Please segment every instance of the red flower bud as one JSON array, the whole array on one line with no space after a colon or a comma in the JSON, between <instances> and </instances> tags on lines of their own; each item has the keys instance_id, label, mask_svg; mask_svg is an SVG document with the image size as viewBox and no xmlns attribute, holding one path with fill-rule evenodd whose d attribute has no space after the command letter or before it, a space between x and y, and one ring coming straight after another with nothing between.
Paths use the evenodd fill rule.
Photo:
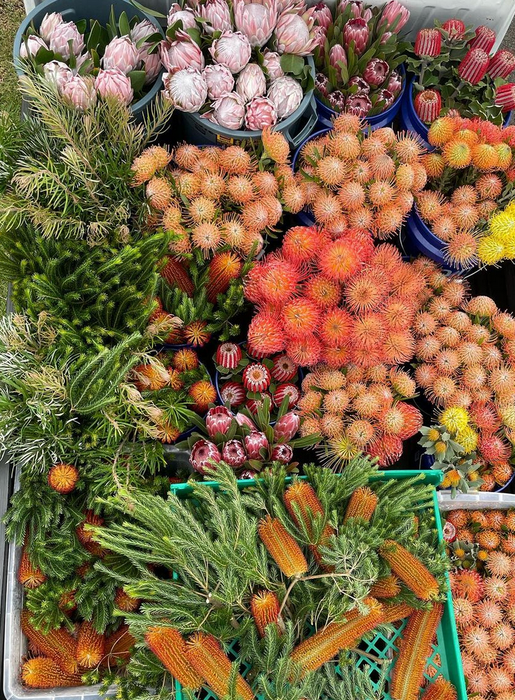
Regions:
<instances>
[{"instance_id":1,"label":"red flower bud","mask_svg":"<svg viewBox=\"0 0 515 700\"><path fill-rule=\"evenodd\" d=\"M515 83L507 83L507 84L499 86L496 91L495 104L501 107L503 112L507 112L511 110L515 109Z\"/></svg>"},{"instance_id":2,"label":"red flower bud","mask_svg":"<svg viewBox=\"0 0 515 700\"><path fill-rule=\"evenodd\" d=\"M420 57L435 57L440 55L441 49L442 36L438 29L434 28L424 28L419 31L416 38L414 49L415 54Z\"/></svg>"},{"instance_id":3,"label":"red flower bud","mask_svg":"<svg viewBox=\"0 0 515 700\"><path fill-rule=\"evenodd\" d=\"M467 53L461 62L458 67L458 73L462 80L465 80L474 85L480 82L484 77L487 71L490 59L487 53L483 50L479 48L472 48Z\"/></svg>"},{"instance_id":4,"label":"red flower bud","mask_svg":"<svg viewBox=\"0 0 515 700\"><path fill-rule=\"evenodd\" d=\"M494 31L488 27L482 25L476 28L475 36L469 43L470 48L477 48L481 49L487 53L491 51L495 43L496 35Z\"/></svg>"},{"instance_id":5,"label":"red flower bud","mask_svg":"<svg viewBox=\"0 0 515 700\"><path fill-rule=\"evenodd\" d=\"M359 56L365 51L369 36L369 30L368 23L362 18L358 17L350 20L346 23L343 29L343 42L346 49L348 49L351 42L354 41L354 52Z\"/></svg>"},{"instance_id":6,"label":"red flower bud","mask_svg":"<svg viewBox=\"0 0 515 700\"><path fill-rule=\"evenodd\" d=\"M216 360L217 364L226 369L235 369L242 357L242 353L241 349L236 343L227 342L218 346L216 353Z\"/></svg>"},{"instance_id":7,"label":"red flower bud","mask_svg":"<svg viewBox=\"0 0 515 700\"><path fill-rule=\"evenodd\" d=\"M503 78L507 78L515 69L515 56L509 50L500 50L491 59L489 64L488 71L489 76L493 79L498 77Z\"/></svg>"},{"instance_id":8,"label":"red flower bud","mask_svg":"<svg viewBox=\"0 0 515 700\"><path fill-rule=\"evenodd\" d=\"M277 461L283 464L287 464L290 463L293 457L293 451L290 445L285 444L274 446L271 456L271 461Z\"/></svg>"},{"instance_id":9,"label":"red flower bud","mask_svg":"<svg viewBox=\"0 0 515 700\"><path fill-rule=\"evenodd\" d=\"M254 431L249 435L245 436L244 441L246 451L249 459L255 459L253 460L261 459L260 450L263 449L267 450L269 445L268 441L264 433L258 431Z\"/></svg>"},{"instance_id":10,"label":"red flower bud","mask_svg":"<svg viewBox=\"0 0 515 700\"><path fill-rule=\"evenodd\" d=\"M466 30L466 26L461 20L454 18L448 20L442 25L442 29L448 32L449 40L457 40L461 39L464 35Z\"/></svg>"},{"instance_id":11,"label":"red flower bud","mask_svg":"<svg viewBox=\"0 0 515 700\"><path fill-rule=\"evenodd\" d=\"M418 93L415 98L414 103L415 110L420 119L424 122L431 123L439 116L441 109L441 96L439 92L435 90L428 89Z\"/></svg>"}]
</instances>

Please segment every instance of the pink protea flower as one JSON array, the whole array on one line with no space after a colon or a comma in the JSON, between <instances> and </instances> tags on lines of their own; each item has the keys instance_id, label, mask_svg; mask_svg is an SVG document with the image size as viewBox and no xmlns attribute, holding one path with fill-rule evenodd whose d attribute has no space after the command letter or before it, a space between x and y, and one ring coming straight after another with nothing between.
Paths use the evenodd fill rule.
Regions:
<instances>
[{"instance_id":1,"label":"pink protea flower","mask_svg":"<svg viewBox=\"0 0 515 700\"><path fill-rule=\"evenodd\" d=\"M340 66L337 63L342 62L347 67L347 57L345 49L340 44L336 44L329 50L329 61L330 65L334 67L339 74L340 70Z\"/></svg>"},{"instance_id":2,"label":"pink protea flower","mask_svg":"<svg viewBox=\"0 0 515 700\"><path fill-rule=\"evenodd\" d=\"M377 103L383 102L383 111L387 109L392 106L396 99L394 95L388 90L385 88L380 90L377 94Z\"/></svg>"},{"instance_id":3,"label":"pink protea flower","mask_svg":"<svg viewBox=\"0 0 515 700\"><path fill-rule=\"evenodd\" d=\"M263 449L268 451L269 443L264 433L254 430L244 438L244 443L246 452L249 459L261 459L260 451Z\"/></svg>"},{"instance_id":4,"label":"pink protea flower","mask_svg":"<svg viewBox=\"0 0 515 700\"><path fill-rule=\"evenodd\" d=\"M352 41L354 44L354 52L359 56L365 51L369 37L369 29L368 24L361 16L348 21L343 28L343 44L347 51Z\"/></svg>"},{"instance_id":5,"label":"pink protea flower","mask_svg":"<svg viewBox=\"0 0 515 700\"><path fill-rule=\"evenodd\" d=\"M273 81L285 75L281 67L280 62L280 55L277 53L272 51L266 50L263 55L263 67L266 71L270 81Z\"/></svg>"},{"instance_id":6,"label":"pink protea flower","mask_svg":"<svg viewBox=\"0 0 515 700\"><path fill-rule=\"evenodd\" d=\"M209 50L214 61L225 66L234 74L238 73L246 66L250 59L252 49L248 39L242 32L236 32L226 31L218 39L214 40L212 45Z\"/></svg>"},{"instance_id":7,"label":"pink protea flower","mask_svg":"<svg viewBox=\"0 0 515 700\"><path fill-rule=\"evenodd\" d=\"M163 77L164 88L163 95L166 99L170 100L179 111L194 113L199 111L205 102L207 97L207 85L203 76L196 70L191 68L178 71L172 75L166 73Z\"/></svg>"},{"instance_id":8,"label":"pink protea flower","mask_svg":"<svg viewBox=\"0 0 515 700\"><path fill-rule=\"evenodd\" d=\"M21 59L26 59L30 56L36 56L38 52L41 48L48 50L48 47L45 41L40 37L36 35L29 35L26 39L22 41L20 48L19 54Z\"/></svg>"},{"instance_id":9,"label":"pink protea flower","mask_svg":"<svg viewBox=\"0 0 515 700\"><path fill-rule=\"evenodd\" d=\"M288 382L293 379L298 370L298 368L290 359L287 355L283 354L274 358L271 373L272 377L277 381L284 382Z\"/></svg>"},{"instance_id":10,"label":"pink protea flower","mask_svg":"<svg viewBox=\"0 0 515 700\"><path fill-rule=\"evenodd\" d=\"M277 121L277 111L274 104L269 98L260 96L255 98L247 104L245 118L245 124L247 130L254 131L262 130L267 127L274 126Z\"/></svg>"},{"instance_id":11,"label":"pink protea flower","mask_svg":"<svg viewBox=\"0 0 515 700\"><path fill-rule=\"evenodd\" d=\"M207 21L202 25L210 35L216 31L225 32L232 32L232 24L229 6L224 0L208 0L204 3L194 3L196 7L196 11L199 16Z\"/></svg>"},{"instance_id":12,"label":"pink protea flower","mask_svg":"<svg viewBox=\"0 0 515 700\"><path fill-rule=\"evenodd\" d=\"M434 28L424 28L419 31L416 38L414 46L414 53L420 57L435 57L440 55L441 51L442 36L438 29Z\"/></svg>"},{"instance_id":13,"label":"pink protea flower","mask_svg":"<svg viewBox=\"0 0 515 700\"><path fill-rule=\"evenodd\" d=\"M44 75L47 80L55 83L60 93L64 86L73 75L73 72L66 63L54 60L47 63L43 66Z\"/></svg>"},{"instance_id":14,"label":"pink protea flower","mask_svg":"<svg viewBox=\"0 0 515 700\"><path fill-rule=\"evenodd\" d=\"M318 47L320 51L320 55L324 55L325 51L325 44L327 37L326 31L323 27L319 26L314 26L312 32L313 32L313 36L316 42L313 50Z\"/></svg>"},{"instance_id":15,"label":"pink protea flower","mask_svg":"<svg viewBox=\"0 0 515 700\"><path fill-rule=\"evenodd\" d=\"M346 100L345 105L345 111L360 117L364 117L367 116L372 107L371 101L366 93L358 93L349 96Z\"/></svg>"},{"instance_id":16,"label":"pink protea flower","mask_svg":"<svg viewBox=\"0 0 515 700\"><path fill-rule=\"evenodd\" d=\"M173 27L178 21L182 21L182 29L184 30L196 28L196 24L194 11L189 8L182 9L178 3L173 3L168 11L167 20L167 27Z\"/></svg>"},{"instance_id":17,"label":"pink protea flower","mask_svg":"<svg viewBox=\"0 0 515 700\"><path fill-rule=\"evenodd\" d=\"M494 31L488 27L481 25L476 28L475 36L469 43L470 49L477 48L484 50L488 55L496 42L496 35Z\"/></svg>"},{"instance_id":18,"label":"pink protea flower","mask_svg":"<svg viewBox=\"0 0 515 700\"><path fill-rule=\"evenodd\" d=\"M234 417L230 411L224 406L216 406L209 409L206 415L205 421L207 432L210 437L215 437L217 433L226 434L231 426Z\"/></svg>"},{"instance_id":19,"label":"pink protea flower","mask_svg":"<svg viewBox=\"0 0 515 700\"><path fill-rule=\"evenodd\" d=\"M162 63L158 52L150 54L145 50L140 50L140 56L142 63L142 69L146 72L145 84L153 83L162 70Z\"/></svg>"},{"instance_id":20,"label":"pink protea flower","mask_svg":"<svg viewBox=\"0 0 515 700\"><path fill-rule=\"evenodd\" d=\"M235 415L236 420L240 426L245 426L249 427L251 431L258 431L257 427L256 426L250 418L246 415L240 412Z\"/></svg>"},{"instance_id":21,"label":"pink protea flower","mask_svg":"<svg viewBox=\"0 0 515 700\"><path fill-rule=\"evenodd\" d=\"M290 445L283 444L281 445L277 445L273 447L271 455L271 461L276 461L282 464L289 464L293 457L293 450Z\"/></svg>"},{"instance_id":22,"label":"pink protea flower","mask_svg":"<svg viewBox=\"0 0 515 700\"><path fill-rule=\"evenodd\" d=\"M498 77L505 79L515 70L515 58L514 54L507 50L499 50L491 59L488 68L488 73L491 78L494 79Z\"/></svg>"},{"instance_id":23,"label":"pink protea flower","mask_svg":"<svg viewBox=\"0 0 515 700\"><path fill-rule=\"evenodd\" d=\"M235 343L229 342L225 342L218 346L216 353L216 363L220 366L226 369L235 369L242 358L242 352L240 346Z\"/></svg>"},{"instance_id":24,"label":"pink protea flower","mask_svg":"<svg viewBox=\"0 0 515 700\"><path fill-rule=\"evenodd\" d=\"M234 0L234 15L236 28L247 37L252 47L262 47L270 39L277 21L277 0L264 0L255 3L250 0Z\"/></svg>"},{"instance_id":25,"label":"pink protea flower","mask_svg":"<svg viewBox=\"0 0 515 700\"><path fill-rule=\"evenodd\" d=\"M229 441L223 446L222 453L222 458L227 464L233 468L239 468L244 464L247 458L243 444L238 440L234 439Z\"/></svg>"},{"instance_id":26,"label":"pink protea flower","mask_svg":"<svg viewBox=\"0 0 515 700\"><path fill-rule=\"evenodd\" d=\"M289 401L288 408L292 408L297 404L300 399L301 394L299 388L295 384L287 383L279 384L273 394L273 402L275 406L279 407L286 396L289 396Z\"/></svg>"},{"instance_id":27,"label":"pink protea flower","mask_svg":"<svg viewBox=\"0 0 515 700\"><path fill-rule=\"evenodd\" d=\"M123 36L114 38L106 47L102 62L103 68L107 70L117 69L126 74L134 70L139 64L140 60L139 53L134 42L127 36Z\"/></svg>"},{"instance_id":28,"label":"pink protea flower","mask_svg":"<svg viewBox=\"0 0 515 700\"><path fill-rule=\"evenodd\" d=\"M218 463L222 457L216 445L209 441L202 439L194 443L189 460L193 469L201 474L204 474L206 467L211 466L211 461Z\"/></svg>"},{"instance_id":29,"label":"pink protea flower","mask_svg":"<svg viewBox=\"0 0 515 700\"><path fill-rule=\"evenodd\" d=\"M271 376L270 372L266 366L260 363L248 364L243 373L243 384L246 389L253 392L263 392L269 387L271 380Z\"/></svg>"},{"instance_id":30,"label":"pink protea flower","mask_svg":"<svg viewBox=\"0 0 515 700\"><path fill-rule=\"evenodd\" d=\"M303 91L301 85L295 80L289 76L284 76L274 81L270 87L267 96L275 106L279 120L285 119L297 109L302 101L303 97Z\"/></svg>"},{"instance_id":31,"label":"pink protea flower","mask_svg":"<svg viewBox=\"0 0 515 700\"><path fill-rule=\"evenodd\" d=\"M217 64L207 65L203 72L203 76L207 85L209 99L215 100L225 94L232 92L234 87L234 78L230 70L225 66Z\"/></svg>"},{"instance_id":32,"label":"pink protea flower","mask_svg":"<svg viewBox=\"0 0 515 700\"><path fill-rule=\"evenodd\" d=\"M371 86L377 87L384 82L389 72L389 66L387 62L377 58L373 58L366 65L363 75L364 80Z\"/></svg>"},{"instance_id":33,"label":"pink protea flower","mask_svg":"<svg viewBox=\"0 0 515 700\"><path fill-rule=\"evenodd\" d=\"M361 18L362 16L363 4L362 0L340 0L338 4L336 14L337 16L343 13L347 6L351 5L351 13L354 18Z\"/></svg>"},{"instance_id":34,"label":"pink protea flower","mask_svg":"<svg viewBox=\"0 0 515 700\"><path fill-rule=\"evenodd\" d=\"M248 63L238 76L236 83L236 91L246 103L257 97L264 95L266 91L266 78L261 68L255 63Z\"/></svg>"},{"instance_id":35,"label":"pink protea flower","mask_svg":"<svg viewBox=\"0 0 515 700\"><path fill-rule=\"evenodd\" d=\"M145 39L156 33L157 29L155 25L147 19L144 19L134 25L130 32L130 37L135 44L136 44L143 39ZM139 47L140 52L143 47Z\"/></svg>"},{"instance_id":36,"label":"pink protea flower","mask_svg":"<svg viewBox=\"0 0 515 700\"><path fill-rule=\"evenodd\" d=\"M168 72L172 74L180 70L191 68L200 71L204 70L205 60L201 50L197 43L193 41L189 35L183 31L176 31L176 40L172 41L162 41L159 48L161 62Z\"/></svg>"},{"instance_id":37,"label":"pink protea flower","mask_svg":"<svg viewBox=\"0 0 515 700\"><path fill-rule=\"evenodd\" d=\"M358 93L362 93L369 94L371 89L369 84L362 77L358 76L354 76L349 80L348 85L349 87L356 86L358 89Z\"/></svg>"},{"instance_id":38,"label":"pink protea flower","mask_svg":"<svg viewBox=\"0 0 515 700\"><path fill-rule=\"evenodd\" d=\"M297 8L293 8L285 11L279 16L275 29L275 42L277 50L280 54L289 53L301 56L306 56L312 53L317 41L312 31L314 20L312 8L300 15Z\"/></svg>"},{"instance_id":39,"label":"pink protea flower","mask_svg":"<svg viewBox=\"0 0 515 700\"><path fill-rule=\"evenodd\" d=\"M496 91L495 104L501 107L503 112L507 112L511 110L515 109L515 83L508 83L498 87Z\"/></svg>"},{"instance_id":40,"label":"pink protea flower","mask_svg":"<svg viewBox=\"0 0 515 700\"><path fill-rule=\"evenodd\" d=\"M224 384L220 389L220 393L221 399L224 404L228 403L232 406L239 406L243 404L246 397L246 393L243 385L238 382L230 381Z\"/></svg>"},{"instance_id":41,"label":"pink protea flower","mask_svg":"<svg viewBox=\"0 0 515 700\"><path fill-rule=\"evenodd\" d=\"M286 443L293 439L299 428L300 424L300 418L297 414L290 411L278 419L274 427L274 442L281 444Z\"/></svg>"},{"instance_id":42,"label":"pink protea flower","mask_svg":"<svg viewBox=\"0 0 515 700\"><path fill-rule=\"evenodd\" d=\"M50 13L46 13L40 25L39 30L39 34L44 41L48 43L53 33L57 26L63 23L63 18L61 13L54 12Z\"/></svg>"},{"instance_id":43,"label":"pink protea flower","mask_svg":"<svg viewBox=\"0 0 515 700\"><path fill-rule=\"evenodd\" d=\"M237 130L241 128L243 124L245 115L245 104L242 98L235 92L231 92L220 97L212 104L213 110L213 118L216 123L225 128L233 130Z\"/></svg>"},{"instance_id":44,"label":"pink protea flower","mask_svg":"<svg viewBox=\"0 0 515 700\"><path fill-rule=\"evenodd\" d=\"M117 69L108 69L104 70L100 69L95 80L95 87L98 93L102 98L111 97L116 99L124 104L129 105L134 98L134 94L130 80L125 73Z\"/></svg>"},{"instance_id":45,"label":"pink protea flower","mask_svg":"<svg viewBox=\"0 0 515 700\"><path fill-rule=\"evenodd\" d=\"M486 74L490 59L487 53L482 48L471 48L467 53L458 66L458 73L461 79L469 82L474 85L480 82Z\"/></svg>"},{"instance_id":46,"label":"pink protea flower","mask_svg":"<svg viewBox=\"0 0 515 700\"><path fill-rule=\"evenodd\" d=\"M414 102L415 111L422 121L427 123L431 123L439 116L441 109L441 96L439 92L431 89L427 89L417 93Z\"/></svg>"},{"instance_id":47,"label":"pink protea flower","mask_svg":"<svg viewBox=\"0 0 515 700\"><path fill-rule=\"evenodd\" d=\"M396 96L399 94L402 88L402 77L397 71L392 71L388 82L387 89L391 92Z\"/></svg>"},{"instance_id":48,"label":"pink protea flower","mask_svg":"<svg viewBox=\"0 0 515 700\"><path fill-rule=\"evenodd\" d=\"M327 30L333 21L332 15L331 11L325 2L318 2L313 8L313 15L316 25L323 28Z\"/></svg>"},{"instance_id":49,"label":"pink protea flower","mask_svg":"<svg viewBox=\"0 0 515 700\"><path fill-rule=\"evenodd\" d=\"M75 56L81 54L85 46L83 36L78 30L76 25L72 22L62 22L53 29L49 42L49 47L51 51L60 55L64 60L68 60L72 54Z\"/></svg>"},{"instance_id":50,"label":"pink protea flower","mask_svg":"<svg viewBox=\"0 0 515 700\"><path fill-rule=\"evenodd\" d=\"M410 18L410 11L401 3L396 0L391 0L386 5L381 16L380 25L386 24L388 29L395 33L397 33L403 28Z\"/></svg>"},{"instance_id":51,"label":"pink protea flower","mask_svg":"<svg viewBox=\"0 0 515 700\"><path fill-rule=\"evenodd\" d=\"M97 98L94 84L92 79L79 76L72 76L66 83L62 89L62 95L65 101L71 106L80 111L84 111L93 107L96 103Z\"/></svg>"},{"instance_id":52,"label":"pink protea flower","mask_svg":"<svg viewBox=\"0 0 515 700\"><path fill-rule=\"evenodd\" d=\"M464 35L466 31L466 27L464 23L460 20L456 18L451 18L442 24L442 29L448 32L448 36L449 40L456 41L461 39Z\"/></svg>"}]
</instances>

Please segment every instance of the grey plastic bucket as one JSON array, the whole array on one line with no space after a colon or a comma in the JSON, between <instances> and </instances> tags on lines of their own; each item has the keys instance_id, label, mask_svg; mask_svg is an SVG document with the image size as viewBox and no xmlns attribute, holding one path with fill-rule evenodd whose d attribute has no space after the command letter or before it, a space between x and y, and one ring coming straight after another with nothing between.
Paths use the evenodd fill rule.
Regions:
<instances>
[{"instance_id":1,"label":"grey plastic bucket","mask_svg":"<svg viewBox=\"0 0 515 700\"><path fill-rule=\"evenodd\" d=\"M23 71L20 66L20 58L19 53L23 36L32 24L38 29L46 13L58 12L62 14L64 20L77 22L82 19L96 20L104 26L108 23L112 6L117 19L124 10L130 19L135 16L149 20L164 37L164 33L157 19L146 14L126 0L89 0L85 2L78 0L45 0L41 4L37 5L23 20L15 36L13 51L14 62L18 75L23 75ZM135 116L141 116L153 101L162 88L162 71L147 93L138 101L131 105L131 110Z\"/></svg>"}]
</instances>

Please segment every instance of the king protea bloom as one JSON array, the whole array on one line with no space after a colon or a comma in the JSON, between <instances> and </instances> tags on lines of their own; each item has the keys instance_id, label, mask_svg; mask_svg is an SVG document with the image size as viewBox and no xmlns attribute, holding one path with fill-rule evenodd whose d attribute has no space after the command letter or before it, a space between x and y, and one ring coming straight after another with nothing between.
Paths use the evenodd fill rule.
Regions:
<instances>
[{"instance_id":1,"label":"king protea bloom","mask_svg":"<svg viewBox=\"0 0 515 700\"><path fill-rule=\"evenodd\" d=\"M31 35L22 41L19 53L21 59L26 59L30 56L36 56L38 52L41 48L48 50L48 47L45 41L40 37L36 35Z\"/></svg>"},{"instance_id":2,"label":"king protea bloom","mask_svg":"<svg viewBox=\"0 0 515 700\"><path fill-rule=\"evenodd\" d=\"M178 3L173 3L169 10L167 18L167 23L168 27L174 26L178 21L182 21L182 29L184 30L196 28L195 14L192 9L188 8L183 10Z\"/></svg>"},{"instance_id":3,"label":"king protea bloom","mask_svg":"<svg viewBox=\"0 0 515 700\"><path fill-rule=\"evenodd\" d=\"M106 47L102 61L103 69L117 69L126 74L134 70L138 65L140 61L139 54L135 44L129 36L115 37Z\"/></svg>"},{"instance_id":4,"label":"king protea bloom","mask_svg":"<svg viewBox=\"0 0 515 700\"><path fill-rule=\"evenodd\" d=\"M284 72L281 67L280 60L280 55L274 51L265 50L263 57L263 67L266 71L270 81L273 81L280 77L284 76Z\"/></svg>"},{"instance_id":5,"label":"king protea bloom","mask_svg":"<svg viewBox=\"0 0 515 700\"><path fill-rule=\"evenodd\" d=\"M300 15L297 7L293 8L285 11L279 17L275 30L275 41L277 50L280 54L287 53L304 56L309 55L316 46L317 40L312 30L314 24L313 9L307 11Z\"/></svg>"},{"instance_id":6,"label":"king protea bloom","mask_svg":"<svg viewBox=\"0 0 515 700\"><path fill-rule=\"evenodd\" d=\"M61 13L52 12L45 14L39 28L39 34L44 41L48 43L49 42L53 32L58 25L63 23L63 18Z\"/></svg>"},{"instance_id":7,"label":"king protea bloom","mask_svg":"<svg viewBox=\"0 0 515 700\"><path fill-rule=\"evenodd\" d=\"M194 113L200 110L207 98L207 86L206 81L200 72L192 68L187 68L172 74L164 74L163 79L164 87L163 96L172 102L175 107L180 111Z\"/></svg>"},{"instance_id":8,"label":"king protea bloom","mask_svg":"<svg viewBox=\"0 0 515 700\"><path fill-rule=\"evenodd\" d=\"M222 34L218 39L214 40L212 45L209 50L213 59L217 63L225 66L234 74L238 73L246 66L250 59L252 48L248 39L243 33L227 31Z\"/></svg>"},{"instance_id":9,"label":"king protea bloom","mask_svg":"<svg viewBox=\"0 0 515 700\"><path fill-rule=\"evenodd\" d=\"M367 21L360 17L348 20L343 29L343 45L347 50L353 41L354 42L353 47L355 53L359 56L365 51L369 37L369 29Z\"/></svg>"},{"instance_id":10,"label":"king protea bloom","mask_svg":"<svg viewBox=\"0 0 515 700\"><path fill-rule=\"evenodd\" d=\"M419 57L435 57L440 55L441 51L442 36L438 29L434 28L424 28L419 31L416 38L414 46L414 53Z\"/></svg>"},{"instance_id":11,"label":"king protea bloom","mask_svg":"<svg viewBox=\"0 0 515 700\"><path fill-rule=\"evenodd\" d=\"M81 54L85 46L83 35L78 30L77 26L72 22L63 22L58 24L52 31L49 42L49 47L51 51L60 55L64 60L68 60L72 54L75 56Z\"/></svg>"},{"instance_id":12,"label":"king protea bloom","mask_svg":"<svg viewBox=\"0 0 515 700\"><path fill-rule=\"evenodd\" d=\"M416 96L414 102L415 111L422 121L427 123L431 123L439 116L441 109L441 96L439 92L431 89L420 91Z\"/></svg>"},{"instance_id":13,"label":"king protea bloom","mask_svg":"<svg viewBox=\"0 0 515 700\"><path fill-rule=\"evenodd\" d=\"M410 16L410 11L402 4L396 0L390 0L386 5L381 16L380 25L387 25L387 29L391 30L392 32L397 33L403 28L408 21Z\"/></svg>"},{"instance_id":14,"label":"king protea bloom","mask_svg":"<svg viewBox=\"0 0 515 700\"><path fill-rule=\"evenodd\" d=\"M515 56L509 50L499 50L491 59L488 68L488 75L493 79L500 77L504 79L508 77L515 69Z\"/></svg>"},{"instance_id":15,"label":"king protea bloom","mask_svg":"<svg viewBox=\"0 0 515 700\"><path fill-rule=\"evenodd\" d=\"M54 60L45 64L43 68L45 78L55 84L60 93L67 81L73 76L73 72L67 64Z\"/></svg>"},{"instance_id":16,"label":"king protea bloom","mask_svg":"<svg viewBox=\"0 0 515 700\"><path fill-rule=\"evenodd\" d=\"M192 40L190 36L185 32L180 30L176 32L176 40L172 41L162 41L159 47L160 57L163 65L170 74L186 68L192 68L199 71L203 70L205 64L205 60L202 52L197 43Z\"/></svg>"},{"instance_id":17,"label":"king protea bloom","mask_svg":"<svg viewBox=\"0 0 515 700\"><path fill-rule=\"evenodd\" d=\"M207 85L209 99L213 100L217 99L223 95L232 92L235 84L234 78L230 70L225 66L218 64L212 64L205 67L203 75Z\"/></svg>"},{"instance_id":18,"label":"king protea bloom","mask_svg":"<svg viewBox=\"0 0 515 700\"><path fill-rule=\"evenodd\" d=\"M461 62L458 66L458 73L461 79L469 82L474 85L480 82L486 74L490 60L489 55L483 49L477 48L472 48L467 53Z\"/></svg>"},{"instance_id":19,"label":"king protea bloom","mask_svg":"<svg viewBox=\"0 0 515 700\"><path fill-rule=\"evenodd\" d=\"M277 21L277 0L263 0L255 4L249 0L235 0L234 5L234 16L236 28L247 37L252 47L262 47L270 39Z\"/></svg>"},{"instance_id":20,"label":"king protea bloom","mask_svg":"<svg viewBox=\"0 0 515 700\"><path fill-rule=\"evenodd\" d=\"M507 112L511 110L515 109L515 83L508 83L497 88L495 99L495 104L501 107L503 112Z\"/></svg>"},{"instance_id":21,"label":"king protea bloom","mask_svg":"<svg viewBox=\"0 0 515 700\"><path fill-rule=\"evenodd\" d=\"M258 131L276 124L277 120L277 111L272 101L266 97L257 97L247 104L245 119L245 124L247 129L253 131Z\"/></svg>"},{"instance_id":22,"label":"king protea bloom","mask_svg":"<svg viewBox=\"0 0 515 700\"><path fill-rule=\"evenodd\" d=\"M238 93L234 92L220 96L212 105L213 109L213 120L219 125L225 128L233 130L239 130L243 125L245 114L245 103Z\"/></svg>"},{"instance_id":23,"label":"king protea bloom","mask_svg":"<svg viewBox=\"0 0 515 700\"><path fill-rule=\"evenodd\" d=\"M303 98L303 91L301 85L295 80L289 76L283 76L272 83L267 96L275 106L279 120L284 119L293 113L299 106Z\"/></svg>"},{"instance_id":24,"label":"king protea bloom","mask_svg":"<svg viewBox=\"0 0 515 700\"><path fill-rule=\"evenodd\" d=\"M202 25L210 35L216 31L224 32L228 32L232 31L232 24L229 6L224 0L208 0L203 3L195 3L197 15L207 21Z\"/></svg>"},{"instance_id":25,"label":"king protea bloom","mask_svg":"<svg viewBox=\"0 0 515 700\"><path fill-rule=\"evenodd\" d=\"M255 63L248 63L238 76L236 83L236 91L243 99L247 103L257 97L264 95L266 91L266 78L261 68Z\"/></svg>"},{"instance_id":26,"label":"king protea bloom","mask_svg":"<svg viewBox=\"0 0 515 700\"><path fill-rule=\"evenodd\" d=\"M124 104L128 105L132 102L134 95L130 79L121 70L115 69L104 70L100 69L95 80L95 87L99 95L103 98L113 98Z\"/></svg>"},{"instance_id":27,"label":"king protea bloom","mask_svg":"<svg viewBox=\"0 0 515 700\"><path fill-rule=\"evenodd\" d=\"M92 78L86 78L78 76L72 76L64 86L62 90L62 95L65 101L71 106L80 111L84 111L92 107L96 104L97 96Z\"/></svg>"}]
</instances>

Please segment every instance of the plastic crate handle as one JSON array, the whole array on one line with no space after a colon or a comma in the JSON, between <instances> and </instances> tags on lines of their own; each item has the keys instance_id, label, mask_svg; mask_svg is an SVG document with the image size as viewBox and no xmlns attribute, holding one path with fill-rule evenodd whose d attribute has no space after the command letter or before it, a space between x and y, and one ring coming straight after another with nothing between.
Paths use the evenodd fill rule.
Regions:
<instances>
[{"instance_id":1,"label":"plastic crate handle","mask_svg":"<svg viewBox=\"0 0 515 700\"><path fill-rule=\"evenodd\" d=\"M313 94L305 113L310 113L305 124L299 132L293 137L290 132L290 127L284 130L283 134L290 144L291 148L296 149L312 132L318 120L315 98ZM295 128L295 123L291 128Z\"/></svg>"}]
</instances>

